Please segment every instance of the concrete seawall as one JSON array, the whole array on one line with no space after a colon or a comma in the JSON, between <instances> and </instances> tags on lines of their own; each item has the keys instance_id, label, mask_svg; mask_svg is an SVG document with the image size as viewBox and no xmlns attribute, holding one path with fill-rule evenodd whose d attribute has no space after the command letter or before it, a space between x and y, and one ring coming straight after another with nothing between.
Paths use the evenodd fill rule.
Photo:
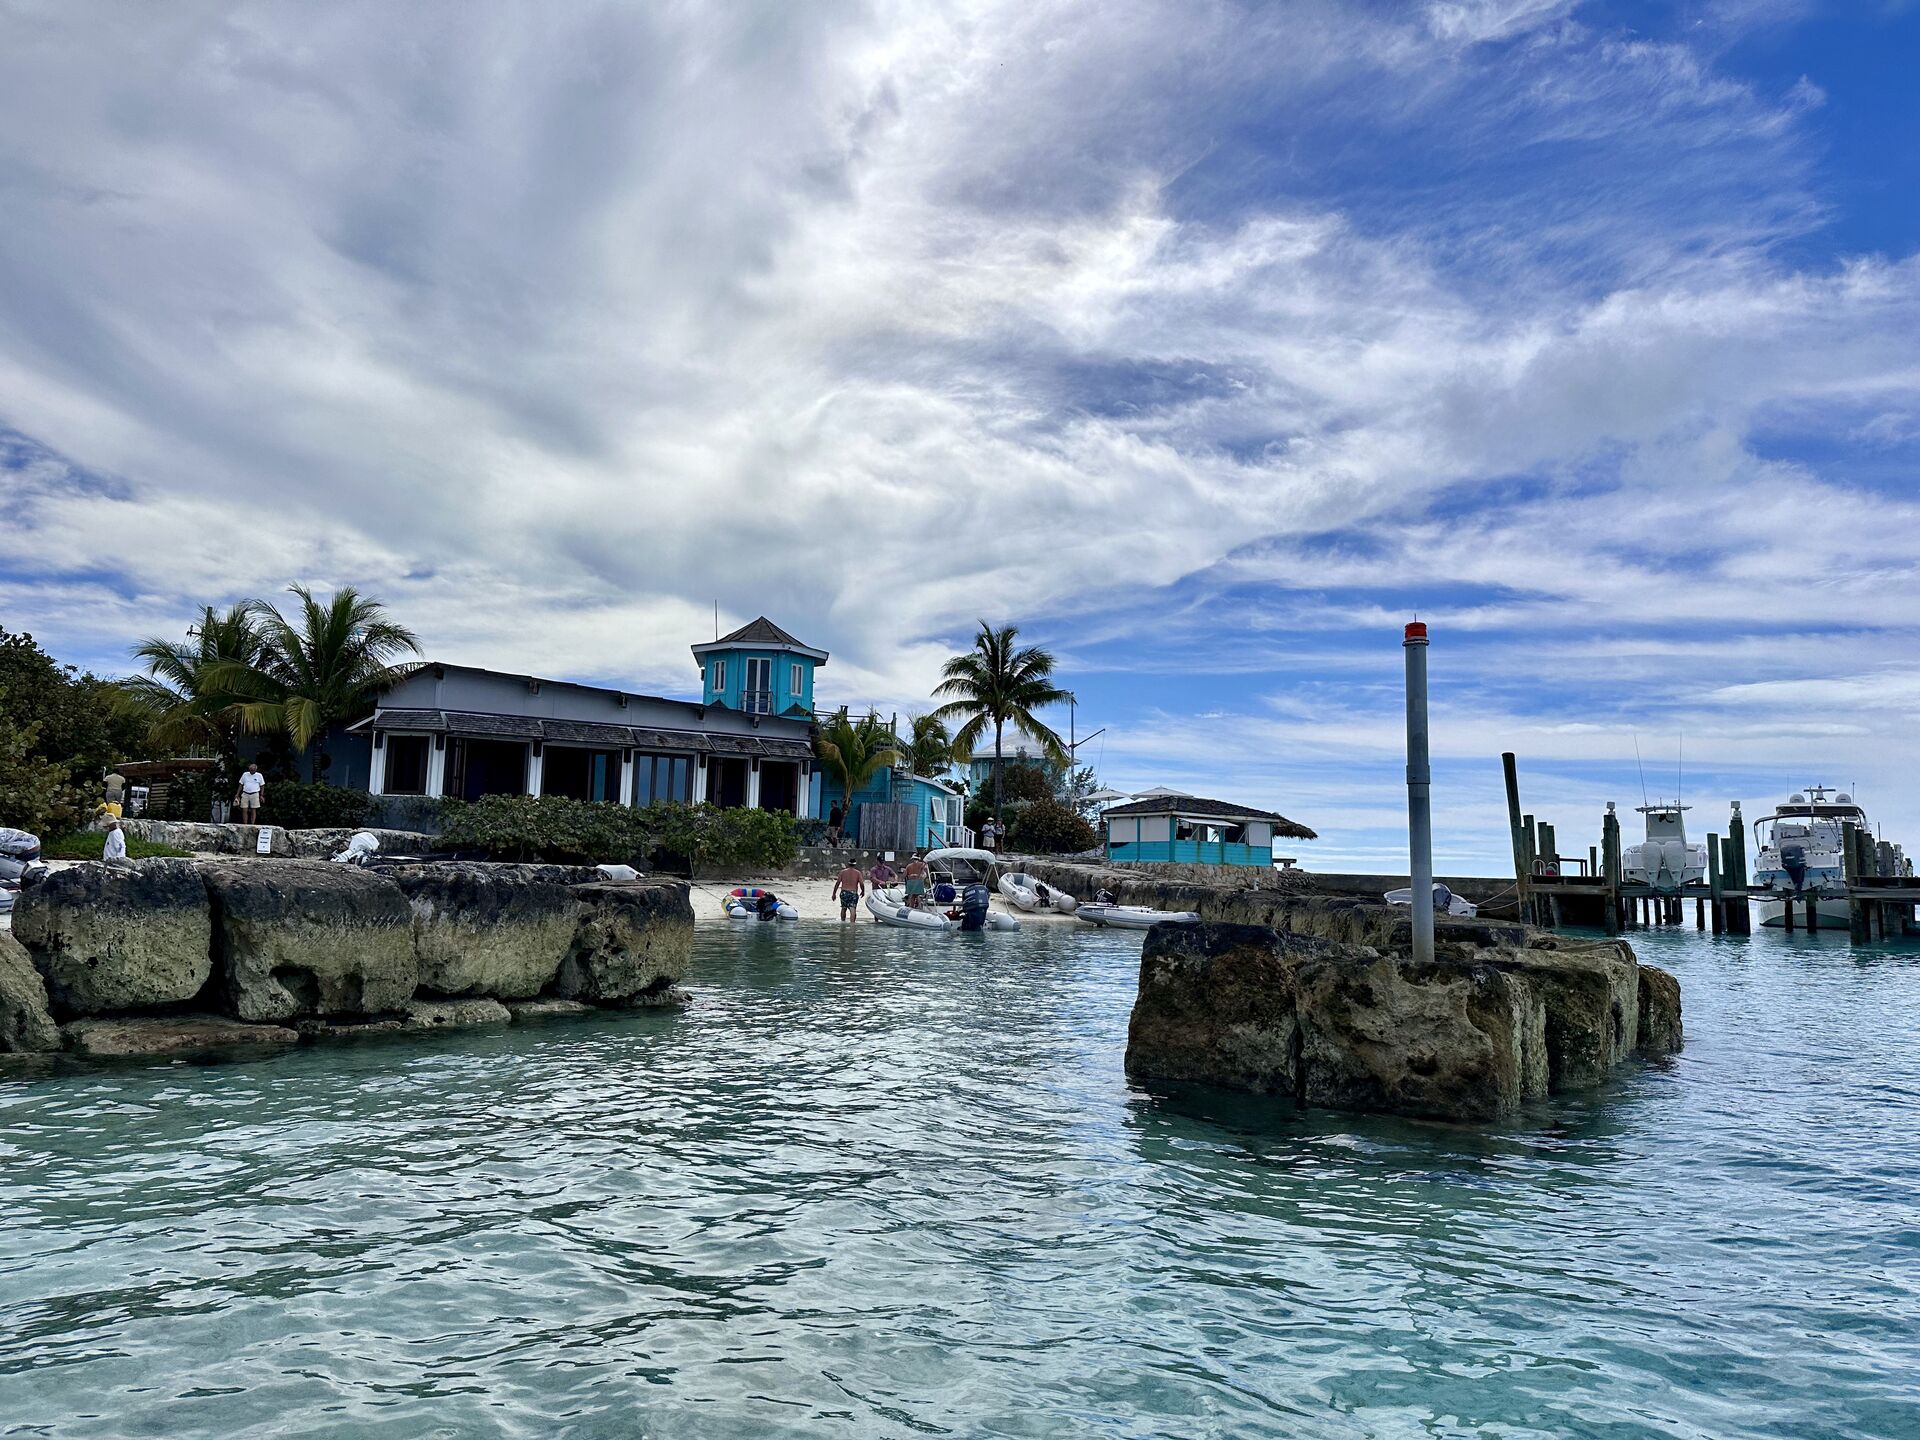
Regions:
<instances>
[{"instance_id":1,"label":"concrete seawall","mask_svg":"<svg viewBox=\"0 0 1920 1440\"><path fill-rule=\"evenodd\" d=\"M450 1026L677 1003L692 946L693 916L686 885L675 881L610 883L589 867L455 863L402 866L387 875L324 862L264 857L77 865L57 872L19 897L11 935L0 933L0 1053L70 1052L92 1056L141 1055Z\"/></svg>"}]
</instances>

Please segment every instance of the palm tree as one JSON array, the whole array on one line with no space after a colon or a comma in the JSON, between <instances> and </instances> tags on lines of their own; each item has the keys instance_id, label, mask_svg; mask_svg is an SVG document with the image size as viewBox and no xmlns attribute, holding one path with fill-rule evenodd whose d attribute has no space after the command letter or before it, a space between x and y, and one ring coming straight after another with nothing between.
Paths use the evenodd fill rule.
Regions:
<instances>
[{"instance_id":1,"label":"palm tree","mask_svg":"<svg viewBox=\"0 0 1920 1440\"><path fill-rule=\"evenodd\" d=\"M415 633L389 619L384 604L345 586L323 604L305 586L293 585L288 591L300 601L294 621L265 601L251 601L246 608L262 634L263 651L253 664L215 667L215 679L242 697L236 713L250 733L283 732L296 752L304 752L333 725L359 718L371 710L380 694L419 666L396 657L421 650ZM330 766L330 756L322 749L315 756L315 779Z\"/></svg>"},{"instance_id":2,"label":"palm tree","mask_svg":"<svg viewBox=\"0 0 1920 1440\"><path fill-rule=\"evenodd\" d=\"M952 738L944 721L937 715L929 713L913 716L911 723L911 738L905 752L915 774L936 778L952 763L954 754Z\"/></svg>"},{"instance_id":3,"label":"palm tree","mask_svg":"<svg viewBox=\"0 0 1920 1440\"><path fill-rule=\"evenodd\" d=\"M857 722L850 720L848 710L844 707L827 723L818 729L815 740L816 751L824 766L842 785L845 807L850 813L854 795L881 769L894 764L899 754L895 737L873 711Z\"/></svg>"},{"instance_id":4,"label":"palm tree","mask_svg":"<svg viewBox=\"0 0 1920 1440\"><path fill-rule=\"evenodd\" d=\"M252 667L260 660L264 645L247 604L235 604L222 614L207 606L198 625L188 629L188 639L176 642L152 636L133 648L132 656L143 664L146 673L119 682L119 701L124 709L146 721L149 741L158 749L191 753L212 750L233 764L241 721L236 708L244 697L219 682L226 666Z\"/></svg>"},{"instance_id":5,"label":"palm tree","mask_svg":"<svg viewBox=\"0 0 1920 1440\"><path fill-rule=\"evenodd\" d=\"M994 819L1000 821L1003 789L1003 730L1011 721L1038 741L1049 758L1064 764L1070 759L1066 745L1057 734L1038 720L1035 711L1067 699L1067 692L1051 683L1055 662L1051 653L1038 647L1016 648L1017 630L1014 626L991 627L982 619L971 651L951 658L943 668L943 681L932 693L951 698L931 713L942 721L962 721L952 740L955 755L972 755L990 726L994 741Z\"/></svg>"}]
</instances>

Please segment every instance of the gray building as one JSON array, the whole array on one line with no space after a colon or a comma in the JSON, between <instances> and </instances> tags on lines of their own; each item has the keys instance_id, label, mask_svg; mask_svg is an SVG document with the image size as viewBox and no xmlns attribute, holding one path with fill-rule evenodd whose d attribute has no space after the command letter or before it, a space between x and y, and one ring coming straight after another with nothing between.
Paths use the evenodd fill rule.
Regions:
<instances>
[{"instance_id":1,"label":"gray building","mask_svg":"<svg viewBox=\"0 0 1920 1440\"><path fill-rule=\"evenodd\" d=\"M429 663L385 693L373 715L348 728L369 740L368 790L376 796L448 797L471 800L490 794L554 795L634 805L670 800L781 810L803 817L810 813L814 759L812 715L793 695L783 714L728 703L727 687L705 683L703 701L680 700L451 664ZM695 648L704 676L749 672L748 660L757 662L772 624L763 618L721 640ZM805 649L805 698L810 704L812 670L827 654Z\"/></svg>"}]
</instances>

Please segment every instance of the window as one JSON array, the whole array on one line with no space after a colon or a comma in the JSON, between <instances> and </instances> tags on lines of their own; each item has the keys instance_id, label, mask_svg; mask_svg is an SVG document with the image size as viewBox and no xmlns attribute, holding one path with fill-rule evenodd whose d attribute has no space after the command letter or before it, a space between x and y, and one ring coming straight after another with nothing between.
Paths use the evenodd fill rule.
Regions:
<instances>
[{"instance_id":1,"label":"window","mask_svg":"<svg viewBox=\"0 0 1920 1440\"><path fill-rule=\"evenodd\" d=\"M681 755L639 753L634 756L634 805L643 806L659 801L688 801L691 797L693 762L691 756Z\"/></svg>"},{"instance_id":2,"label":"window","mask_svg":"<svg viewBox=\"0 0 1920 1440\"><path fill-rule=\"evenodd\" d=\"M417 735L387 735L385 739L386 765L383 786L383 793L397 795L425 795L427 790L429 755L429 737Z\"/></svg>"},{"instance_id":3,"label":"window","mask_svg":"<svg viewBox=\"0 0 1920 1440\"><path fill-rule=\"evenodd\" d=\"M745 693L743 699L743 708L747 713L763 714L772 713L772 660L764 658L748 658L745 663Z\"/></svg>"},{"instance_id":4,"label":"window","mask_svg":"<svg viewBox=\"0 0 1920 1440\"><path fill-rule=\"evenodd\" d=\"M717 693L724 692L726 685L726 663L724 659L717 659L712 662L711 671L711 689Z\"/></svg>"},{"instance_id":5,"label":"window","mask_svg":"<svg viewBox=\"0 0 1920 1440\"><path fill-rule=\"evenodd\" d=\"M795 703L804 703L806 696L806 682L805 666L799 662L790 665L790 694Z\"/></svg>"},{"instance_id":6,"label":"window","mask_svg":"<svg viewBox=\"0 0 1920 1440\"><path fill-rule=\"evenodd\" d=\"M621 765L619 751L593 750L549 744L545 749L542 776L542 794L588 801L618 801Z\"/></svg>"}]
</instances>

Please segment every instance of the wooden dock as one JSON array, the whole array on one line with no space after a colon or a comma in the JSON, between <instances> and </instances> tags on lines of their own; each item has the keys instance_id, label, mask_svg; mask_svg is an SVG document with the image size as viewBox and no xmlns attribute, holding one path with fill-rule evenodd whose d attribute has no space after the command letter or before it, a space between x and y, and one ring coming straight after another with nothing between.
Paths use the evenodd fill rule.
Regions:
<instances>
[{"instance_id":1,"label":"wooden dock","mask_svg":"<svg viewBox=\"0 0 1920 1440\"><path fill-rule=\"evenodd\" d=\"M1727 835L1708 834L1706 879L1666 893L1624 879L1620 824L1614 803L1609 803L1602 822L1601 843L1580 856L1560 854L1555 827L1522 810L1515 754L1502 755L1514 862L1518 913L1521 921L1551 930L1570 925L1604 929L1610 936L1638 928L1686 925L1691 907L1694 927L1717 934L1751 935L1753 928L1752 902L1782 902L1786 930L1843 928L1830 920L1823 922L1814 896L1786 896L1750 886L1745 826L1738 801L1732 803ZM1920 878L1901 873L1893 845L1876 841L1867 830L1848 825L1843 853L1851 940L1862 943L1920 935L1913 913L1920 902Z\"/></svg>"}]
</instances>

